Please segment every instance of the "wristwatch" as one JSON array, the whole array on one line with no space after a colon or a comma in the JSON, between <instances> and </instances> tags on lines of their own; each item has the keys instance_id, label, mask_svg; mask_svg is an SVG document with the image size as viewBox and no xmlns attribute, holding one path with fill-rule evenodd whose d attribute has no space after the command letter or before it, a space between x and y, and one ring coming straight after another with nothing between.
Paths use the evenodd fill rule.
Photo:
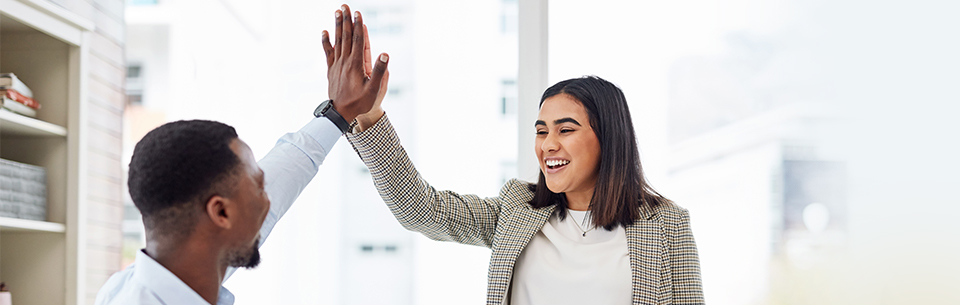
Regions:
<instances>
[{"instance_id":1,"label":"wristwatch","mask_svg":"<svg viewBox=\"0 0 960 305\"><path fill-rule=\"evenodd\" d=\"M334 109L332 100L328 99L323 102L315 109L314 114L316 118L322 117L326 117L331 121L340 129L342 133L347 133L350 128L350 124Z\"/></svg>"}]
</instances>

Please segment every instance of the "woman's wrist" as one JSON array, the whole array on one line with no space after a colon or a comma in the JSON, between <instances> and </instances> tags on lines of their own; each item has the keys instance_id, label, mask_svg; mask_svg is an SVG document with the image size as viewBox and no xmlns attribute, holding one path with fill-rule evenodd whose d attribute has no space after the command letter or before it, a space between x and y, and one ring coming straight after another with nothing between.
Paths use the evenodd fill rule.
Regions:
<instances>
[{"instance_id":1,"label":"woman's wrist","mask_svg":"<svg viewBox=\"0 0 960 305\"><path fill-rule=\"evenodd\" d=\"M372 111L356 116L356 124L354 128L353 133L358 133L362 132L366 130L372 126L382 118L385 113L382 108L378 108L370 110Z\"/></svg>"}]
</instances>

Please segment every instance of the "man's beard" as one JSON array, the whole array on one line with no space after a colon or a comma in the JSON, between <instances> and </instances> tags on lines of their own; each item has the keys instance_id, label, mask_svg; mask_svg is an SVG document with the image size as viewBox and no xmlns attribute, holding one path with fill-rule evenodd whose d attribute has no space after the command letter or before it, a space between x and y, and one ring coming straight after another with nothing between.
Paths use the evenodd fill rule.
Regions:
<instances>
[{"instance_id":1,"label":"man's beard","mask_svg":"<svg viewBox=\"0 0 960 305\"><path fill-rule=\"evenodd\" d=\"M230 254L229 266L234 267L244 268L248 268L248 269L257 267L261 261L261 257L259 251L259 246L260 243L259 236L252 247L244 250L239 250L231 255Z\"/></svg>"}]
</instances>

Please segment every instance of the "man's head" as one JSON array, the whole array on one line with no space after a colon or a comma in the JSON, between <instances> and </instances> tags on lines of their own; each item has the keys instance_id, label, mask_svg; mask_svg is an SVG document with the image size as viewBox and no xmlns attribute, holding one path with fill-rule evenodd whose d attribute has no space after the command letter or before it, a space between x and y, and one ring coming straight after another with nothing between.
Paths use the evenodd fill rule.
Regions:
<instances>
[{"instance_id":1,"label":"man's head","mask_svg":"<svg viewBox=\"0 0 960 305\"><path fill-rule=\"evenodd\" d=\"M259 230L269 209L269 202L264 187L263 173L258 166L249 147L239 139L234 128L218 122L197 120L167 123L149 132L136 144L130 165L128 185L132 199L142 215L149 242L168 243L175 246L192 244L185 242L193 237L205 239L201 244L208 246L211 250L224 251L224 263L239 267L255 267L259 261Z\"/></svg>"}]
</instances>

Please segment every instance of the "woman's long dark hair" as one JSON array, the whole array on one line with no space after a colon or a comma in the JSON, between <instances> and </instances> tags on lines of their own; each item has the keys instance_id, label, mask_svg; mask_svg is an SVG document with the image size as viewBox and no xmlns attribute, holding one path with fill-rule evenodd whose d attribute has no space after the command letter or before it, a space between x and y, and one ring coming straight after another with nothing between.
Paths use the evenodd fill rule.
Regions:
<instances>
[{"instance_id":1,"label":"woman's long dark hair","mask_svg":"<svg viewBox=\"0 0 960 305\"><path fill-rule=\"evenodd\" d=\"M599 141L600 147L600 160L598 166L598 176L590 206L593 223L610 231L618 225L626 227L633 224L640 216L640 207L644 205L651 209L668 201L648 184L643 174L635 133L630 113L623 92L614 84L595 76L587 76L558 82L544 92L540 102L541 107L546 99L559 94L568 94L581 103L587 111L591 126ZM529 202L535 209L555 204L562 220L566 215L567 201L564 193L554 193L547 188L544 175L541 170L537 184L531 184L530 189L535 193L534 198Z\"/></svg>"}]
</instances>

